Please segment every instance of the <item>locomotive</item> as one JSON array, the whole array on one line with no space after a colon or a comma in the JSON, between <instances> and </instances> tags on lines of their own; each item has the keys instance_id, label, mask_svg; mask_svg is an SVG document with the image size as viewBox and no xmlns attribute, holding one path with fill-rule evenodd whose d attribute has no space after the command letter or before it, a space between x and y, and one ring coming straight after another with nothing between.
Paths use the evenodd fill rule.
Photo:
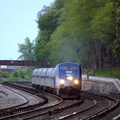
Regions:
<instances>
[{"instance_id":1,"label":"locomotive","mask_svg":"<svg viewBox=\"0 0 120 120\"><path fill-rule=\"evenodd\" d=\"M81 65L77 63L69 62L64 62L66 63L61 63L57 64L55 68L38 68L33 71L32 76L32 86L39 90L43 90L49 92L54 93L62 97L63 98L80 98L81 94L81 87L82 81L81 76L82 74Z\"/></svg>"}]
</instances>

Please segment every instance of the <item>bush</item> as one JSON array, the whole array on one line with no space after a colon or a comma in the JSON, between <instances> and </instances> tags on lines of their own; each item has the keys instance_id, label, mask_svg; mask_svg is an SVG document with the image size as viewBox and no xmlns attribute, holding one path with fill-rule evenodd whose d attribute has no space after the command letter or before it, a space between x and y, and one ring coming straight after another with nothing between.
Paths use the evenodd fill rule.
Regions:
<instances>
[{"instance_id":1,"label":"bush","mask_svg":"<svg viewBox=\"0 0 120 120\"><path fill-rule=\"evenodd\" d=\"M112 78L116 78L120 79L120 68L111 68L103 70L98 69L94 71L95 76L107 77Z\"/></svg>"},{"instance_id":2,"label":"bush","mask_svg":"<svg viewBox=\"0 0 120 120\"><path fill-rule=\"evenodd\" d=\"M11 73L7 72L0 71L0 82L11 81L30 81L31 79L31 77L33 69L35 69L35 67L26 67L26 69L25 70L19 69L16 70L12 72Z\"/></svg>"},{"instance_id":3,"label":"bush","mask_svg":"<svg viewBox=\"0 0 120 120\"><path fill-rule=\"evenodd\" d=\"M8 78L9 77L9 73L8 72L0 71L0 77L3 78Z\"/></svg>"},{"instance_id":4,"label":"bush","mask_svg":"<svg viewBox=\"0 0 120 120\"><path fill-rule=\"evenodd\" d=\"M10 80L13 81L17 81L25 79L25 75L24 71L21 70L17 70L13 72L10 74Z\"/></svg>"},{"instance_id":5,"label":"bush","mask_svg":"<svg viewBox=\"0 0 120 120\"><path fill-rule=\"evenodd\" d=\"M10 75L10 80L13 81L24 81L31 80L31 76L33 69L32 67L28 67L24 70L19 69L15 71L13 71Z\"/></svg>"}]
</instances>

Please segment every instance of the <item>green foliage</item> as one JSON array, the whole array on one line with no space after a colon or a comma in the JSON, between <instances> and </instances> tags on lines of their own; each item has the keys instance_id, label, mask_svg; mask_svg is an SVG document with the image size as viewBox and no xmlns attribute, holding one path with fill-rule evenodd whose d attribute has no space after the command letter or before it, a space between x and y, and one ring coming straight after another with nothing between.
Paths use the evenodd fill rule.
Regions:
<instances>
[{"instance_id":1,"label":"green foliage","mask_svg":"<svg viewBox=\"0 0 120 120\"><path fill-rule=\"evenodd\" d=\"M27 36L24 43L25 44L18 44L19 48L18 52L22 53L21 57L20 55L18 59L29 60L35 60L34 49L34 43L31 43L29 38Z\"/></svg>"},{"instance_id":2,"label":"green foliage","mask_svg":"<svg viewBox=\"0 0 120 120\"><path fill-rule=\"evenodd\" d=\"M25 76L24 72L20 70L17 70L13 72L10 74L10 80L12 81L16 81L21 80L25 78Z\"/></svg>"},{"instance_id":3,"label":"green foliage","mask_svg":"<svg viewBox=\"0 0 120 120\"><path fill-rule=\"evenodd\" d=\"M44 30L49 30L54 31L57 26L57 20L58 22L57 18L58 18L60 14L59 11L53 10L50 11L40 16L40 18L38 20L38 26L42 32Z\"/></svg>"},{"instance_id":4,"label":"green foliage","mask_svg":"<svg viewBox=\"0 0 120 120\"><path fill-rule=\"evenodd\" d=\"M111 1L113 0L83 0L85 1L79 0L56 0L53 5L46 7L40 11L37 22L38 23L39 33L36 40L35 51L35 55L37 59L38 60L42 60L42 61L46 60L51 62L53 66L60 62L71 61L81 63L84 68L88 69L94 69L98 68L102 69L108 66L112 65L114 66L117 62L119 63L120 62L119 53L120 43L119 45L120 37L119 26L120 22L119 15L120 12L119 7L119 3L117 0Z\"/></svg>"},{"instance_id":5,"label":"green foliage","mask_svg":"<svg viewBox=\"0 0 120 120\"><path fill-rule=\"evenodd\" d=\"M56 0L54 4L54 8L57 9L62 9L63 8L65 3L70 1L68 0Z\"/></svg>"},{"instance_id":6,"label":"green foliage","mask_svg":"<svg viewBox=\"0 0 120 120\"><path fill-rule=\"evenodd\" d=\"M10 77L10 81L24 81L31 80L31 75L32 73L30 69L26 68L26 70L23 70L19 69L12 72L11 71Z\"/></svg>"},{"instance_id":7,"label":"green foliage","mask_svg":"<svg viewBox=\"0 0 120 120\"><path fill-rule=\"evenodd\" d=\"M46 13L46 9L44 9L44 12L42 9L42 13L40 12L41 13L38 17L37 24L38 22L38 27L40 30L40 31L36 40L36 44L35 49L36 59L42 61L48 60L49 52L50 51L46 49L46 45L48 41L49 42L50 41L50 37L53 32L56 28L58 24L58 19L61 13L61 11L57 11L57 10L51 8L51 10L47 12Z\"/></svg>"},{"instance_id":8,"label":"green foliage","mask_svg":"<svg viewBox=\"0 0 120 120\"><path fill-rule=\"evenodd\" d=\"M116 78L120 79L120 68L107 68L109 69L102 70L98 69L94 71L95 76L98 76L112 78Z\"/></svg>"},{"instance_id":9,"label":"green foliage","mask_svg":"<svg viewBox=\"0 0 120 120\"><path fill-rule=\"evenodd\" d=\"M88 29L89 25L89 19L93 18L91 17L93 16L89 14L90 10L92 10L93 6L87 9L83 7L86 6L82 4L82 1L74 1L69 5L67 5L67 9L69 9L69 13L67 18L65 22L63 22L61 26L58 27L56 31L52 34L51 38L51 42L49 43L48 43L50 51L51 51L50 58L55 63L66 61L70 61L79 62L81 63L83 60L85 65L90 56L86 56L87 59L83 59L87 52L88 53L92 54L90 50L89 50L92 46L91 42L93 41L90 41L92 33L90 29ZM87 17L83 15L82 16L83 12L85 15L85 12L90 15ZM80 11L82 7L83 9L84 10ZM75 6L77 7L72 7ZM81 6L80 4L81 2ZM86 2L85 4L87 4ZM88 27L86 27L87 25ZM81 17L80 15L81 14Z\"/></svg>"},{"instance_id":10,"label":"green foliage","mask_svg":"<svg viewBox=\"0 0 120 120\"><path fill-rule=\"evenodd\" d=\"M16 70L11 72L6 72L0 71L0 82L11 81L31 81L31 77L33 69L36 69L33 67L26 67L26 69L25 70L19 69Z\"/></svg>"},{"instance_id":11,"label":"green foliage","mask_svg":"<svg viewBox=\"0 0 120 120\"><path fill-rule=\"evenodd\" d=\"M67 5L67 10L69 10L69 15L68 13L67 17L60 27L59 25L57 29L57 30L52 34L50 43L48 43L50 50L51 50L50 59L56 63L60 61L66 61L66 60L70 61L75 59L76 58L75 62L77 62L82 63L83 67L92 68L103 68L103 64L105 66L104 64L112 64L114 61L114 59L112 51L113 41L116 39L115 34L115 19L114 15L115 11L115 7L113 3L108 1L97 1L95 0L91 1L85 0L84 2L80 0L76 0L71 2L71 4Z\"/></svg>"},{"instance_id":12,"label":"green foliage","mask_svg":"<svg viewBox=\"0 0 120 120\"><path fill-rule=\"evenodd\" d=\"M101 41L102 42L106 44L107 45L107 49L111 49L112 43L115 39L115 17L112 15L116 12L113 11L115 11L115 7L114 7L112 2L109 2L104 5L106 6L101 7L96 14L93 20L92 19L92 23L93 31L95 31L95 37L99 38Z\"/></svg>"},{"instance_id":13,"label":"green foliage","mask_svg":"<svg viewBox=\"0 0 120 120\"><path fill-rule=\"evenodd\" d=\"M8 72L0 71L0 83L5 82L8 78L9 80L9 73Z\"/></svg>"},{"instance_id":14,"label":"green foliage","mask_svg":"<svg viewBox=\"0 0 120 120\"><path fill-rule=\"evenodd\" d=\"M9 73L7 72L0 71L0 78L8 78L9 77Z\"/></svg>"},{"instance_id":15,"label":"green foliage","mask_svg":"<svg viewBox=\"0 0 120 120\"><path fill-rule=\"evenodd\" d=\"M120 61L120 37L114 41L113 44L113 51L115 55L115 57L119 59Z\"/></svg>"},{"instance_id":16,"label":"green foliage","mask_svg":"<svg viewBox=\"0 0 120 120\"><path fill-rule=\"evenodd\" d=\"M10 80L13 81L28 81L26 80L30 81L28 80L32 81L31 80L32 71L36 68L34 67L26 67L25 70L20 69L14 70L16 71L11 72L10 76Z\"/></svg>"},{"instance_id":17,"label":"green foliage","mask_svg":"<svg viewBox=\"0 0 120 120\"><path fill-rule=\"evenodd\" d=\"M114 4L116 7L116 18L115 16L116 20L116 23L115 21L116 25L116 39L113 43L113 51L115 56L118 60L119 62L120 60L120 2L118 0L114 0Z\"/></svg>"}]
</instances>

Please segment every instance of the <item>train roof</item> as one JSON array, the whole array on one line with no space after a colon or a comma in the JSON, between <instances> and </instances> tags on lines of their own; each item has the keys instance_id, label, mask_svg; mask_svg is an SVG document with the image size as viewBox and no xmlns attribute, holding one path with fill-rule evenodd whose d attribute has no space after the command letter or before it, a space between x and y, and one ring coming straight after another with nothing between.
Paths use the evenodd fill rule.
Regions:
<instances>
[{"instance_id":1,"label":"train roof","mask_svg":"<svg viewBox=\"0 0 120 120\"><path fill-rule=\"evenodd\" d=\"M73 65L81 65L79 63L69 62L63 62L65 63L60 63L56 65L70 65L68 64Z\"/></svg>"}]
</instances>

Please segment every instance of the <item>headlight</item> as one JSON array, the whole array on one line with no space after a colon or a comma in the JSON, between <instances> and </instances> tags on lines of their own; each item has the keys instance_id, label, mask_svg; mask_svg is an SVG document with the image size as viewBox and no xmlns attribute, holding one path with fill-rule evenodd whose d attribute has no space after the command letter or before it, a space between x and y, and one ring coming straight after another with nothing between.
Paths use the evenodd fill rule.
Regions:
<instances>
[{"instance_id":1,"label":"headlight","mask_svg":"<svg viewBox=\"0 0 120 120\"><path fill-rule=\"evenodd\" d=\"M73 77L71 76L67 76L67 80L68 80L72 81L73 79Z\"/></svg>"},{"instance_id":2,"label":"headlight","mask_svg":"<svg viewBox=\"0 0 120 120\"><path fill-rule=\"evenodd\" d=\"M77 84L75 85L79 84L79 81L78 80L74 80L74 84Z\"/></svg>"},{"instance_id":3,"label":"headlight","mask_svg":"<svg viewBox=\"0 0 120 120\"><path fill-rule=\"evenodd\" d=\"M60 81L60 85L61 83L62 85L65 83L64 79L61 79Z\"/></svg>"}]
</instances>

